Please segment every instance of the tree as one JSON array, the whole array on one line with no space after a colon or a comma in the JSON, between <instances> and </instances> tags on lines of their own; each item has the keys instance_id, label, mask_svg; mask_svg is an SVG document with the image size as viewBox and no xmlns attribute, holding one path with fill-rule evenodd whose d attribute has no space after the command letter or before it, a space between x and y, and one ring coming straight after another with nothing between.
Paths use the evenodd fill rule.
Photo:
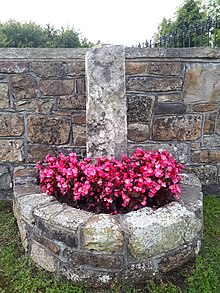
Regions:
<instances>
[{"instance_id":1,"label":"tree","mask_svg":"<svg viewBox=\"0 0 220 293\"><path fill-rule=\"evenodd\" d=\"M4 23L0 23L0 47L48 47L53 48L57 47L64 48L89 47L94 45L86 39L81 37L80 33L75 30L74 27L70 28L69 27L65 28L57 29L52 26L48 25L43 28L39 25L33 22L29 22L21 23L14 20L10 20Z\"/></svg>"},{"instance_id":2,"label":"tree","mask_svg":"<svg viewBox=\"0 0 220 293\"><path fill-rule=\"evenodd\" d=\"M198 38L195 31L196 29L196 24L198 24L198 28L199 30L199 25L206 16L206 13L203 8L202 0L184 0L183 4L179 7L175 13L173 20L164 18L162 20L158 27L158 31L156 35L157 42L160 38L160 37L165 35L172 36L178 36L178 41L176 37L176 43L179 42L179 46L189 46L190 42L185 42L186 33L195 34L192 36L188 36L188 38L191 38L191 42L195 44L198 43Z\"/></svg>"}]
</instances>

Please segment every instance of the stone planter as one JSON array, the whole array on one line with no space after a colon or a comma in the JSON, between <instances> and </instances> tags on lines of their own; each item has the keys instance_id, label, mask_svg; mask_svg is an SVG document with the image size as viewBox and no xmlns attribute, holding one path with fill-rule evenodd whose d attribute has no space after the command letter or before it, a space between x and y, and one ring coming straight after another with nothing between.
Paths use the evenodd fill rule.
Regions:
<instances>
[{"instance_id":1,"label":"stone planter","mask_svg":"<svg viewBox=\"0 0 220 293\"><path fill-rule=\"evenodd\" d=\"M154 211L150 208L144 208L138 211L122 215L113 216L104 214L97 215L69 207L58 202L40 191L39 187L35 185L33 177L27 176L24 171L20 170L14 177L14 212L20 232L22 244L32 260L36 262L39 266L53 273L58 277L65 277L75 283L91 288L97 288L105 290L119 286L138 286L152 278L159 278L171 270L178 268L198 254L200 248L202 233L202 195L200 181L193 175L185 175L182 184L183 192L181 197L183 204L175 202Z\"/></svg>"}]
</instances>

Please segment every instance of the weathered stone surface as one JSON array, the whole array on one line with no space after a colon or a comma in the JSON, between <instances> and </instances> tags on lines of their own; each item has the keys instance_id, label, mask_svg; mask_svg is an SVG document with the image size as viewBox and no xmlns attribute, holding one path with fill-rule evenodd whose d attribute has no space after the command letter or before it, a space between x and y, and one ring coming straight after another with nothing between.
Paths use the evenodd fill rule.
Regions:
<instances>
[{"instance_id":1,"label":"weathered stone surface","mask_svg":"<svg viewBox=\"0 0 220 293\"><path fill-rule=\"evenodd\" d=\"M203 139L204 143L204 146L207 148L215 148L220 147L220 135L214 134L212 135L208 135L210 136L204 135Z\"/></svg>"},{"instance_id":2,"label":"weathered stone surface","mask_svg":"<svg viewBox=\"0 0 220 293\"><path fill-rule=\"evenodd\" d=\"M87 156L96 157L101 155L114 156L118 159L124 153L126 153L127 133L126 104L125 89L124 46L105 46L101 48L96 48L88 52L86 56L87 87Z\"/></svg>"},{"instance_id":3,"label":"weathered stone surface","mask_svg":"<svg viewBox=\"0 0 220 293\"><path fill-rule=\"evenodd\" d=\"M53 200L53 198L48 196L48 195L40 193L35 194L25 195L17 198L16 201L16 205L19 212L29 223L33 223L34 222L33 211L36 207L47 204Z\"/></svg>"},{"instance_id":4,"label":"weathered stone surface","mask_svg":"<svg viewBox=\"0 0 220 293\"><path fill-rule=\"evenodd\" d=\"M9 108L9 100L8 89L8 85L5 83L0 83L0 108L3 109Z\"/></svg>"},{"instance_id":5,"label":"weathered stone surface","mask_svg":"<svg viewBox=\"0 0 220 293\"><path fill-rule=\"evenodd\" d=\"M207 135L214 134L215 126L216 117L216 113L208 113L210 114L206 114L205 117L204 130L204 134Z\"/></svg>"},{"instance_id":6,"label":"weathered stone surface","mask_svg":"<svg viewBox=\"0 0 220 293\"><path fill-rule=\"evenodd\" d=\"M64 66L62 62L31 62L32 70L37 76L44 77L62 77L64 74Z\"/></svg>"},{"instance_id":7,"label":"weathered stone surface","mask_svg":"<svg viewBox=\"0 0 220 293\"><path fill-rule=\"evenodd\" d=\"M131 141L141 142L147 140L149 137L149 126L145 124L141 123L129 123L128 126L128 139L133 140Z\"/></svg>"},{"instance_id":8,"label":"weathered stone surface","mask_svg":"<svg viewBox=\"0 0 220 293\"><path fill-rule=\"evenodd\" d=\"M13 174L13 178L22 177L28 177L29 175L29 177L33 176L31 177L36 177L37 174L35 166L31 166L29 165L27 166L19 166L14 168Z\"/></svg>"},{"instance_id":9,"label":"weathered stone surface","mask_svg":"<svg viewBox=\"0 0 220 293\"><path fill-rule=\"evenodd\" d=\"M13 186L13 190L14 198L16 198L20 196L31 194L33 194L42 193L41 189L38 185L34 185L29 183L30 184L21 185L17 185Z\"/></svg>"},{"instance_id":10,"label":"weathered stone surface","mask_svg":"<svg viewBox=\"0 0 220 293\"><path fill-rule=\"evenodd\" d=\"M40 80L40 91L46 96L57 96L66 95L70 95L73 93L74 89L74 81L72 80L68 80L61 79L57 80Z\"/></svg>"},{"instance_id":11,"label":"weathered stone surface","mask_svg":"<svg viewBox=\"0 0 220 293\"><path fill-rule=\"evenodd\" d=\"M7 166L1 166L0 164L0 190L10 190L12 186L12 180L9 170Z\"/></svg>"},{"instance_id":12,"label":"weathered stone surface","mask_svg":"<svg viewBox=\"0 0 220 293\"><path fill-rule=\"evenodd\" d=\"M183 103L177 102L179 103L170 103L165 102L161 103L158 103L155 108L154 113L157 114L184 114L186 111L186 105Z\"/></svg>"},{"instance_id":13,"label":"weathered stone surface","mask_svg":"<svg viewBox=\"0 0 220 293\"><path fill-rule=\"evenodd\" d=\"M47 250L41 245L37 242L33 240L32 241L31 252L30 257L31 255L32 260L34 260L37 264L45 269L50 272L55 272L57 266L57 262L55 257Z\"/></svg>"},{"instance_id":14,"label":"weathered stone surface","mask_svg":"<svg viewBox=\"0 0 220 293\"><path fill-rule=\"evenodd\" d=\"M86 108L86 97L82 95L78 95L80 96L63 96L59 97L58 102L57 104L59 109L66 109L81 110L85 110Z\"/></svg>"},{"instance_id":15,"label":"weathered stone surface","mask_svg":"<svg viewBox=\"0 0 220 293\"><path fill-rule=\"evenodd\" d=\"M72 123L75 124L82 125L84 124L85 126L86 122L86 114L85 112L81 112L79 113L73 114L72 117Z\"/></svg>"},{"instance_id":16,"label":"weathered stone surface","mask_svg":"<svg viewBox=\"0 0 220 293\"><path fill-rule=\"evenodd\" d=\"M218 117L216 131L216 133L220 135L220 115L219 113Z\"/></svg>"},{"instance_id":17,"label":"weathered stone surface","mask_svg":"<svg viewBox=\"0 0 220 293\"><path fill-rule=\"evenodd\" d=\"M156 92L165 91L177 91L181 90L182 84L182 79L173 77L174 78L160 77L129 77L126 82L126 90L129 91L145 92L152 91Z\"/></svg>"},{"instance_id":18,"label":"weathered stone surface","mask_svg":"<svg viewBox=\"0 0 220 293\"><path fill-rule=\"evenodd\" d=\"M220 163L220 150L207 149L205 150L200 150L192 151L192 155L191 156L192 162L199 163L217 164Z\"/></svg>"},{"instance_id":19,"label":"weathered stone surface","mask_svg":"<svg viewBox=\"0 0 220 293\"><path fill-rule=\"evenodd\" d=\"M220 64L217 63L213 64L208 63L204 64L193 63L187 64L185 81L183 88L183 96L185 103L193 103L202 101L207 102L218 102L220 99Z\"/></svg>"},{"instance_id":20,"label":"weathered stone surface","mask_svg":"<svg viewBox=\"0 0 220 293\"><path fill-rule=\"evenodd\" d=\"M160 103L171 102L169 103L177 102L181 101L181 93L176 93L172 94L168 94L158 95L158 102Z\"/></svg>"},{"instance_id":21,"label":"weathered stone surface","mask_svg":"<svg viewBox=\"0 0 220 293\"><path fill-rule=\"evenodd\" d=\"M23 160L24 151L23 146L23 141L21 140L0 140L0 150L1 148L0 157L0 161L18 162L22 162Z\"/></svg>"},{"instance_id":22,"label":"weathered stone surface","mask_svg":"<svg viewBox=\"0 0 220 293\"><path fill-rule=\"evenodd\" d=\"M45 157L49 152L52 156L56 155L56 148L50 145L41 144L37 144L35 145L29 144L28 149L28 157L27 159L28 163L35 163L38 161L43 161Z\"/></svg>"},{"instance_id":23,"label":"weathered stone surface","mask_svg":"<svg viewBox=\"0 0 220 293\"><path fill-rule=\"evenodd\" d=\"M60 203L56 201L52 196L51 199L51 200L54 199L54 202L51 202L47 205L42 207L36 208L34 209L33 213L34 217L36 217L40 218L40 219L45 221L49 221L52 217L53 216L63 211L66 207Z\"/></svg>"},{"instance_id":24,"label":"weathered stone surface","mask_svg":"<svg viewBox=\"0 0 220 293\"><path fill-rule=\"evenodd\" d=\"M84 126L77 125L73 125L73 131L72 129L73 136L74 146L86 146L87 139L86 138L86 127Z\"/></svg>"},{"instance_id":25,"label":"weathered stone surface","mask_svg":"<svg viewBox=\"0 0 220 293\"><path fill-rule=\"evenodd\" d=\"M155 118L153 125L153 139L156 140L178 140L182 141L189 140L195 140L199 138L200 137L202 121L202 117L199 115L195 115L191 114L193 115L177 116L170 116Z\"/></svg>"},{"instance_id":26,"label":"weathered stone surface","mask_svg":"<svg viewBox=\"0 0 220 293\"><path fill-rule=\"evenodd\" d=\"M137 147L139 147L143 149L148 151L149 150L155 151L156 150L165 149L175 157L178 161L179 162L184 163L188 162L188 145L185 143L157 143L147 142L143 144L131 144L128 148L128 154L132 156Z\"/></svg>"},{"instance_id":27,"label":"weathered stone surface","mask_svg":"<svg viewBox=\"0 0 220 293\"><path fill-rule=\"evenodd\" d=\"M87 250L93 250L99 252L103 251L110 252L116 252L120 251L123 245L123 235L119 224L116 219L105 214L100 214L98 215L94 215L88 220L86 224L83 228L84 248Z\"/></svg>"},{"instance_id":28,"label":"weathered stone surface","mask_svg":"<svg viewBox=\"0 0 220 293\"><path fill-rule=\"evenodd\" d=\"M21 243L27 253L28 250L28 228L26 220L25 222L22 216L21 218L20 212L17 207L13 201L13 209L14 215L16 218L17 223L19 230Z\"/></svg>"},{"instance_id":29,"label":"weathered stone surface","mask_svg":"<svg viewBox=\"0 0 220 293\"><path fill-rule=\"evenodd\" d=\"M68 258L70 263L74 266L83 266L96 268L113 269L121 269L123 261L122 257L117 255L112 255L102 254L83 252L83 253L76 251L68 249L64 250L64 255Z\"/></svg>"},{"instance_id":30,"label":"weathered stone surface","mask_svg":"<svg viewBox=\"0 0 220 293\"><path fill-rule=\"evenodd\" d=\"M0 73L25 73L29 71L29 63L25 62L7 61L1 61L0 64Z\"/></svg>"},{"instance_id":31,"label":"weathered stone surface","mask_svg":"<svg viewBox=\"0 0 220 293\"><path fill-rule=\"evenodd\" d=\"M10 77L11 86L12 88L12 92L16 100L25 99L29 99L36 98L37 96L37 84L35 78L30 75L15 75Z\"/></svg>"},{"instance_id":32,"label":"weathered stone surface","mask_svg":"<svg viewBox=\"0 0 220 293\"><path fill-rule=\"evenodd\" d=\"M34 232L32 236L32 239L40 244L42 244L42 246L47 248L48 249L54 254L59 254L60 250L60 247L53 241L46 239L48 238L43 237L40 235L36 234L36 232Z\"/></svg>"},{"instance_id":33,"label":"weathered stone surface","mask_svg":"<svg viewBox=\"0 0 220 293\"><path fill-rule=\"evenodd\" d=\"M146 95L134 94L133 95L129 94L128 96L127 94L127 118L128 122L149 122L151 119L155 96Z\"/></svg>"},{"instance_id":34,"label":"weathered stone surface","mask_svg":"<svg viewBox=\"0 0 220 293\"><path fill-rule=\"evenodd\" d=\"M190 172L194 172L198 177L203 185L217 184L217 178L218 170L216 166L208 165L202 165L198 166L197 165L193 166L187 166L187 168Z\"/></svg>"},{"instance_id":35,"label":"weathered stone surface","mask_svg":"<svg viewBox=\"0 0 220 293\"><path fill-rule=\"evenodd\" d=\"M126 75L138 75L136 74L144 75L142 74L149 75L155 75L174 76L178 76L180 75L182 70L182 66L181 62L148 62L130 61L126 61L125 66L125 71Z\"/></svg>"},{"instance_id":36,"label":"weathered stone surface","mask_svg":"<svg viewBox=\"0 0 220 293\"><path fill-rule=\"evenodd\" d=\"M52 223L61 227L67 228L71 230L72 231L76 232L81 224L83 224L91 215L90 213L77 209L70 207L69 207L59 213L50 219Z\"/></svg>"},{"instance_id":37,"label":"weathered stone surface","mask_svg":"<svg viewBox=\"0 0 220 293\"><path fill-rule=\"evenodd\" d=\"M24 130L24 119L23 115L20 115L16 113L2 112L4 113L0 113L0 136L20 136L23 134Z\"/></svg>"},{"instance_id":38,"label":"weathered stone surface","mask_svg":"<svg viewBox=\"0 0 220 293\"><path fill-rule=\"evenodd\" d=\"M21 100L15 101L14 106L15 110L18 111L24 111L37 113L44 114L49 114L52 110L55 104L55 99L42 98L42 99L23 100Z\"/></svg>"},{"instance_id":39,"label":"weathered stone surface","mask_svg":"<svg viewBox=\"0 0 220 293\"><path fill-rule=\"evenodd\" d=\"M36 219L36 226L42 236L48 238L48 239L57 241L61 242L71 248L76 247L77 247L78 243L78 239L77 234L72 231L71 232L66 230L59 227L56 227L51 224L48 222L42 221L42 220L38 218L34 218Z\"/></svg>"},{"instance_id":40,"label":"weathered stone surface","mask_svg":"<svg viewBox=\"0 0 220 293\"><path fill-rule=\"evenodd\" d=\"M211 103L204 103L194 104L192 107L195 112L203 112L212 111L217 109L218 105L219 104L215 103L209 102Z\"/></svg>"},{"instance_id":41,"label":"weathered stone surface","mask_svg":"<svg viewBox=\"0 0 220 293\"><path fill-rule=\"evenodd\" d=\"M85 61L83 60L78 61L80 60L76 60L72 61L71 63L71 61L66 64L66 72L68 76L72 76L85 75Z\"/></svg>"},{"instance_id":42,"label":"weathered stone surface","mask_svg":"<svg viewBox=\"0 0 220 293\"><path fill-rule=\"evenodd\" d=\"M57 117L37 116L31 115L27 117L28 131L28 138L29 142L33 143L48 144L64 144L68 141L70 133L70 122L69 120L65 118Z\"/></svg>"},{"instance_id":43,"label":"weathered stone surface","mask_svg":"<svg viewBox=\"0 0 220 293\"><path fill-rule=\"evenodd\" d=\"M130 235L128 244L130 253L137 259L145 259L149 257L175 249L179 246L193 240L202 228L201 221L195 217L193 213L186 210L186 208L175 202L170 204L167 206L154 211L148 208L142 209L136 212L132 212L124 216L125 224Z\"/></svg>"}]
</instances>

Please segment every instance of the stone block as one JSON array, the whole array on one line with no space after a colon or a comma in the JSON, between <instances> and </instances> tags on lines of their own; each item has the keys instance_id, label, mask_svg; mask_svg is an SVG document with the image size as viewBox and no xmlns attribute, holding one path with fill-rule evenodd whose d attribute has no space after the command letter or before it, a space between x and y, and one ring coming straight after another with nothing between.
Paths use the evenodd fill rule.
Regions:
<instances>
[{"instance_id":1,"label":"stone block","mask_svg":"<svg viewBox=\"0 0 220 293\"><path fill-rule=\"evenodd\" d=\"M214 149L202 149L204 150L200 150L192 151L191 158L192 162L197 163L217 164L220 163L220 150Z\"/></svg>"},{"instance_id":2,"label":"stone block","mask_svg":"<svg viewBox=\"0 0 220 293\"><path fill-rule=\"evenodd\" d=\"M152 115L152 111L155 97L154 96L146 95L134 94L131 94L127 95L127 118L128 122L149 122L151 119Z\"/></svg>"},{"instance_id":3,"label":"stone block","mask_svg":"<svg viewBox=\"0 0 220 293\"><path fill-rule=\"evenodd\" d=\"M156 62L130 61L126 61L125 66L125 71L126 75L153 75L174 76L180 76L182 71L182 66L181 62Z\"/></svg>"},{"instance_id":4,"label":"stone block","mask_svg":"<svg viewBox=\"0 0 220 293\"><path fill-rule=\"evenodd\" d=\"M50 77L62 77L64 74L64 66L63 62L32 62L31 64L32 70L37 76L45 78Z\"/></svg>"},{"instance_id":5,"label":"stone block","mask_svg":"<svg viewBox=\"0 0 220 293\"><path fill-rule=\"evenodd\" d=\"M216 134L212 134L214 135L205 135L203 136L204 146L207 148L216 148L220 147L220 135Z\"/></svg>"},{"instance_id":6,"label":"stone block","mask_svg":"<svg viewBox=\"0 0 220 293\"><path fill-rule=\"evenodd\" d=\"M215 113L208 113L205 115L204 130L204 134L207 135L214 134L215 126L216 118L217 114Z\"/></svg>"},{"instance_id":7,"label":"stone block","mask_svg":"<svg viewBox=\"0 0 220 293\"><path fill-rule=\"evenodd\" d=\"M68 249L64 249L64 256L67 257L72 266L79 266L83 268L83 266L100 269L112 269L110 270L118 269L122 269L123 259L121 256L112 254L101 254L95 253L81 252Z\"/></svg>"},{"instance_id":8,"label":"stone block","mask_svg":"<svg viewBox=\"0 0 220 293\"><path fill-rule=\"evenodd\" d=\"M192 141L200 138L201 133L202 119L201 115L197 115L191 114L193 115L178 116L174 116L158 117L154 119L153 128L153 139L156 140L160 140L164 141L168 140L172 140L187 141L187 140Z\"/></svg>"},{"instance_id":9,"label":"stone block","mask_svg":"<svg viewBox=\"0 0 220 293\"><path fill-rule=\"evenodd\" d=\"M217 123L216 132L219 136L220 134L220 113L218 116Z\"/></svg>"},{"instance_id":10,"label":"stone block","mask_svg":"<svg viewBox=\"0 0 220 293\"><path fill-rule=\"evenodd\" d=\"M42 144L29 144L28 149L28 153L27 162L30 163L35 163L39 161L41 161L42 162L47 154L49 153L53 156L57 155L56 154L56 149L54 146Z\"/></svg>"},{"instance_id":11,"label":"stone block","mask_svg":"<svg viewBox=\"0 0 220 293\"><path fill-rule=\"evenodd\" d=\"M82 125L84 124L85 126L86 122L86 113L84 112L79 112L81 113L76 113L72 115L72 122L73 124Z\"/></svg>"},{"instance_id":12,"label":"stone block","mask_svg":"<svg viewBox=\"0 0 220 293\"><path fill-rule=\"evenodd\" d=\"M174 93L172 94L162 94L158 95L158 102L161 103L169 102L170 103L180 102L182 98L182 97L181 93Z\"/></svg>"},{"instance_id":13,"label":"stone block","mask_svg":"<svg viewBox=\"0 0 220 293\"><path fill-rule=\"evenodd\" d=\"M59 109L63 109L78 110L85 110L86 108L86 97L83 95L79 95L75 96L63 96L59 97L58 102L57 104Z\"/></svg>"},{"instance_id":14,"label":"stone block","mask_svg":"<svg viewBox=\"0 0 220 293\"><path fill-rule=\"evenodd\" d=\"M145 124L141 123L129 123L128 126L128 139L132 140L133 141L140 142L144 141L148 139L150 134L149 131L149 126Z\"/></svg>"},{"instance_id":15,"label":"stone block","mask_svg":"<svg viewBox=\"0 0 220 293\"><path fill-rule=\"evenodd\" d=\"M61 211L51 218L50 222L54 224L54 225L62 227L75 232L76 233L81 225L86 221L88 220L91 215L91 214L85 211L84 211L70 207L67 207L67 208L62 211Z\"/></svg>"},{"instance_id":16,"label":"stone block","mask_svg":"<svg viewBox=\"0 0 220 293\"><path fill-rule=\"evenodd\" d=\"M42 244L42 246L46 248L54 254L59 254L60 250L61 250L59 245L53 241L50 240L46 238L41 235L38 235L35 230L32 235L32 239L40 244Z\"/></svg>"},{"instance_id":17,"label":"stone block","mask_svg":"<svg viewBox=\"0 0 220 293\"><path fill-rule=\"evenodd\" d=\"M186 70L186 74L184 83L183 88L183 97L185 103L208 102L213 103L219 102L220 98L220 64L216 63L205 63L201 64L197 63L187 64Z\"/></svg>"},{"instance_id":18,"label":"stone block","mask_svg":"<svg viewBox=\"0 0 220 293\"><path fill-rule=\"evenodd\" d=\"M140 92L146 92L153 91L151 92L171 91L180 91L182 87L182 79L180 78L172 77L174 78L160 77L128 77L126 83L126 90L131 92L135 91Z\"/></svg>"},{"instance_id":19,"label":"stone block","mask_svg":"<svg viewBox=\"0 0 220 293\"><path fill-rule=\"evenodd\" d=\"M115 156L116 158L120 158L123 153L126 153L127 135L126 97L125 94L125 67L124 63L125 55L125 50L123 46L102 46L104 47L94 49L86 53L87 90L87 107L86 111L87 119L87 150L88 156L96 157L98 156L107 155L107 157Z\"/></svg>"},{"instance_id":20,"label":"stone block","mask_svg":"<svg viewBox=\"0 0 220 293\"><path fill-rule=\"evenodd\" d=\"M130 236L129 238L128 247L131 254L135 259L146 259L153 256L173 250L184 244L193 240L202 229L202 225L200 220L196 218L194 214L183 207L178 202L174 202L169 205L155 211L149 208L145 208L137 211L138 212L131 212L124 216L125 225Z\"/></svg>"},{"instance_id":21,"label":"stone block","mask_svg":"<svg viewBox=\"0 0 220 293\"><path fill-rule=\"evenodd\" d=\"M55 272L57 268L57 261L55 257L50 252L37 242L33 240L32 241L30 258L34 261L41 267L50 272Z\"/></svg>"},{"instance_id":22,"label":"stone block","mask_svg":"<svg viewBox=\"0 0 220 293\"><path fill-rule=\"evenodd\" d=\"M29 115L27 119L28 131L28 138L29 142L33 143L46 144L65 144L68 142L70 134L70 122L68 119L59 117L37 116L33 115Z\"/></svg>"},{"instance_id":23,"label":"stone block","mask_svg":"<svg viewBox=\"0 0 220 293\"><path fill-rule=\"evenodd\" d=\"M132 155L136 149L138 147L139 147L147 151L150 150L154 151L160 149L165 149L170 153L176 158L178 162L183 163L189 162L188 161L188 150L189 148L187 144L185 143L158 143L146 142L143 144L131 144L128 148L128 155Z\"/></svg>"},{"instance_id":24,"label":"stone block","mask_svg":"<svg viewBox=\"0 0 220 293\"><path fill-rule=\"evenodd\" d=\"M36 222L36 228L40 231L40 235L43 237L46 237L47 239L54 240L60 242L61 242L70 248L77 247L78 243L78 239L77 234L72 231L69 231L59 227L57 227L53 225L48 222L46 222L39 218L35 217Z\"/></svg>"},{"instance_id":25,"label":"stone block","mask_svg":"<svg viewBox=\"0 0 220 293\"><path fill-rule=\"evenodd\" d=\"M32 112L36 113L45 114L49 114L52 110L55 104L55 99L42 98L42 99L23 100L19 100L14 102L14 109L19 112L20 111Z\"/></svg>"},{"instance_id":26,"label":"stone block","mask_svg":"<svg viewBox=\"0 0 220 293\"><path fill-rule=\"evenodd\" d=\"M38 185L34 185L29 183L28 185L28 183L24 185L17 185L13 187L13 190L14 198L16 198L20 196L32 194L42 193L41 189Z\"/></svg>"},{"instance_id":27,"label":"stone block","mask_svg":"<svg viewBox=\"0 0 220 293\"><path fill-rule=\"evenodd\" d=\"M45 194L40 194L39 193L35 194L25 195L17 198L16 201L16 205L20 215L22 215L29 223L33 223L34 222L33 211L36 207L50 203L53 199L53 198Z\"/></svg>"},{"instance_id":28,"label":"stone block","mask_svg":"<svg viewBox=\"0 0 220 293\"><path fill-rule=\"evenodd\" d=\"M97 215L93 215L87 222L83 228L83 232L84 246L85 250L88 250L100 252L102 251L109 252L113 252L117 253L122 249L123 245L123 234L120 227L119 223L116 219L105 214L101 214Z\"/></svg>"},{"instance_id":29,"label":"stone block","mask_svg":"<svg viewBox=\"0 0 220 293\"><path fill-rule=\"evenodd\" d=\"M213 111L217 109L218 105L217 103L210 102L208 103L203 103L195 104L192 106L193 110L193 111L198 112L204 112Z\"/></svg>"},{"instance_id":30,"label":"stone block","mask_svg":"<svg viewBox=\"0 0 220 293\"><path fill-rule=\"evenodd\" d=\"M154 111L155 114L184 114L186 111L186 106L185 104L180 102L176 103L171 103L165 102L161 103L161 102L157 104Z\"/></svg>"},{"instance_id":31,"label":"stone block","mask_svg":"<svg viewBox=\"0 0 220 293\"><path fill-rule=\"evenodd\" d=\"M0 150L1 148L0 157L0 161L7 161L16 163L21 162L23 161L24 157L24 151L23 142L24 141L16 139L18 140L0 140Z\"/></svg>"},{"instance_id":32,"label":"stone block","mask_svg":"<svg viewBox=\"0 0 220 293\"><path fill-rule=\"evenodd\" d=\"M1 61L0 64L0 73L27 73L29 70L29 63L25 62L7 61Z\"/></svg>"},{"instance_id":33,"label":"stone block","mask_svg":"<svg viewBox=\"0 0 220 293\"><path fill-rule=\"evenodd\" d=\"M77 125L73 125L73 131L72 129L73 136L74 146L86 146L86 128L85 126Z\"/></svg>"},{"instance_id":34,"label":"stone block","mask_svg":"<svg viewBox=\"0 0 220 293\"><path fill-rule=\"evenodd\" d=\"M0 83L0 107L1 109L5 109L9 108L9 100L8 89L8 85L5 83Z\"/></svg>"},{"instance_id":35,"label":"stone block","mask_svg":"<svg viewBox=\"0 0 220 293\"><path fill-rule=\"evenodd\" d=\"M24 119L23 115L20 115L16 113L2 112L4 113L0 113L0 136L21 136L24 132Z\"/></svg>"},{"instance_id":36,"label":"stone block","mask_svg":"<svg viewBox=\"0 0 220 293\"><path fill-rule=\"evenodd\" d=\"M37 83L33 76L29 75L15 75L10 77L10 80L13 96L14 94L15 100L28 99L36 98L37 96Z\"/></svg>"},{"instance_id":37,"label":"stone block","mask_svg":"<svg viewBox=\"0 0 220 293\"><path fill-rule=\"evenodd\" d=\"M51 203L45 206L37 208L35 208L33 212L34 216L40 218L41 220L48 221L55 215L56 215L63 211L66 207L57 201L56 202L55 198L51 197ZM52 200L53 198L54 202Z\"/></svg>"},{"instance_id":38,"label":"stone block","mask_svg":"<svg viewBox=\"0 0 220 293\"><path fill-rule=\"evenodd\" d=\"M12 187L12 180L11 175L7 166L1 166L0 164L0 190L10 190Z\"/></svg>"},{"instance_id":39,"label":"stone block","mask_svg":"<svg viewBox=\"0 0 220 293\"><path fill-rule=\"evenodd\" d=\"M190 165L192 166L187 166L187 169L191 172L195 173L201 181L202 185L206 185L217 184L217 182L218 170L216 166L208 165L193 165L195 166Z\"/></svg>"},{"instance_id":40,"label":"stone block","mask_svg":"<svg viewBox=\"0 0 220 293\"><path fill-rule=\"evenodd\" d=\"M69 76L78 76L85 75L85 62L84 60L80 61L82 60L76 60L72 61L68 61L68 63L66 65L66 74Z\"/></svg>"},{"instance_id":41,"label":"stone block","mask_svg":"<svg viewBox=\"0 0 220 293\"><path fill-rule=\"evenodd\" d=\"M67 80L61 79L57 80L53 80L47 79L49 80L40 80L40 84L39 82L40 87L40 91L46 96L56 96L71 95L74 91L74 81L72 80Z\"/></svg>"}]
</instances>

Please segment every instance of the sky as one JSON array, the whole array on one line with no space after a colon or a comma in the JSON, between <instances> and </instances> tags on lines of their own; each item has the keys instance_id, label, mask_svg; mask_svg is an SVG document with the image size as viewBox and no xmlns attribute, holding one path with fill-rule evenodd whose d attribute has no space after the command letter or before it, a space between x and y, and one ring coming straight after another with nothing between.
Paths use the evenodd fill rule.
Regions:
<instances>
[{"instance_id":1,"label":"sky","mask_svg":"<svg viewBox=\"0 0 220 293\"><path fill-rule=\"evenodd\" d=\"M8 0L2 1L0 7L0 22L4 22L10 19L16 20L20 22L26 22L33 21L42 26L49 24L59 28L68 26L73 27L91 42L96 43L98 42L110 44L130 46L145 42L146 39L150 39L157 30L158 25L163 17L172 17L178 6L182 4L184 0L58 0Z\"/></svg>"}]
</instances>

